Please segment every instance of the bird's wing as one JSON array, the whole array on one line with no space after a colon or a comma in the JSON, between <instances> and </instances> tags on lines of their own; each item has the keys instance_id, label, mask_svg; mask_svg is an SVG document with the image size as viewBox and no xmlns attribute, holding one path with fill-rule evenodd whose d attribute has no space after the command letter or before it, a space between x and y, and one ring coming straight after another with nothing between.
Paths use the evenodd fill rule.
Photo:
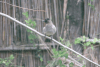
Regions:
<instances>
[{"instance_id":1,"label":"bird's wing","mask_svg":"<svg viewBox=\"0 0 100 67\"><path fill-rule=\"evenodd\" d=\"M54 35L56 32L56 28L53 24L52 26L53 32Z\"/></svg>"},{"instance_id":2,"label":"bird's wing","mask_svg":"<svg viewBox=\"0 0 100 67\"><path fill-rule=\"evenodd\" d=\"M46 31L46 28L44 26L43 28L43 32L45 35Z\"/></svg>"}]
</instances>

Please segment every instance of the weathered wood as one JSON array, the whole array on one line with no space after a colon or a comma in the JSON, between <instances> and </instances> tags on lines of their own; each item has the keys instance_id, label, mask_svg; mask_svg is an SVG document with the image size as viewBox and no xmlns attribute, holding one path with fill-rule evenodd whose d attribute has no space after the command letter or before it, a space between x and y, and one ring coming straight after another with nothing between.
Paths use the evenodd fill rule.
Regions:
<instances>
[{"instance_id":1,"label":"weathered wood","mask_svg":"<svg viewBox=\"0 0 100 67\"><path fill-rule=\"evenodd\" d=\"M12 0L9 0L10 2L8 2L8 0L7 0L7 5L5 1L2 3L10 7L7 7L7 13L8 13L8 15L10 15L21 21L24 23L26 22L24 21L26 18L22 15L22 12L25 12L26 11L26 9L23 9L23 8L27 8L27 7L31 9L33 8L34 9L38 8L38 10L45 9L44 6L46 7L46 9L48 11L48 13L46 12L47 13L39 12L40 11L34 12L34 11L31 11L29 10L29 16L31 16L30 19L35 19L36 22L37 24L37 27L36 28L38 30L42 32L42 28L43 28L43 22L41 23L41 21L38 21L38 19L41 19L41 18L44 19L44 15L46 15L46 13L49 15L49 17L51 17L52 18L52 16L53 16L53 22L54 22L54 24L57 24L58 21L62 19L56 19L56 20L54 20L54 16L53 15L57 15L58 13L57 11L59 11L58 7L57 6L58 6L58 3L57 3L57 6L55 5L55 6L53 5L53 1L51 1L50 0L46 2L47 6L44 5L45 4L44 1L41 0L41 1L36 1L36 0L33 0L31 1L31 0L26 1L28 0L24 1L24 0L19 0L17 1L17 0L12 1ZM7 28L9 27L11 29L11 36L10 36L10 31L7 32L7 33L4 34L8 34L4 37L9 36L9 38L7 37L8 39L7 39L7 42L8 42L8 39L9 39L10 42L9 42L11 46L11 42L13 44L13 42L16 44L16 42L19 42L25 44L25 43L29 43L28 35L27 32L25 28L19 25L19 24L11 23L11 26L10 27L7 25L8 26ZM54 10L56 10L56 12L55 12L56 14L53 13ZM57 7L57 9L54 9L54 7ZM23 7L23 8L19 8L19 7ZM8 10L8 8L10 8L10 10ZM57 18L60 16L58 15ZM55 1L55 3L58 1ZM10 22L13 22L13 21L10 21ZM57 33L57 36L58 36L58 33ZM54 39L56 36L54 36ZM17 7L15 5L17 5ZM40 7L38 7L39 5ZM61 7L62 5L60 6ZM34 2L32 3L32 2ZM11 4L13 4L11 5ZM14 5L12 6L12 5ZM12 13L10 14L10 13ZM5 20L5 21L7 21ZM55 22L56 21L56 23ZM8 23L10 23L8 22ZM3 35L5 35L3 34ZM3 39L5 39L3 38ZM10 4L9 4L10 3ZM62 4L62 3L61 3ZM10 6L9 5L10 5ZM19 6L19 7L18 6ZM34 18L33 18L34 17ZM35 18L36 18L36 19ZM56 21L57 20L57 21ZM58 23L59 24L59 23ZM10 25L10 24L9 25ZM59 39L59 38L58 39Z\"/></svg>"},{"instance_id":2,"label":"weathered wood","mask_svg":"<svg viewBox=\"0 0 100 67\"><path fill-rule=\"evenodd\" d=\"M16 40L14 40L16 44L17 40L19 43L20 39L19 36L20 32L19 34L19 27L20 29L19 24L16 24ZM17 10L15 10L16 14L15 15L16 19L20 20L19 19L19 8L18 7L14 8ZM19 6L19 4L17 0L15 0L15 5L18 6Z\"/></svg>"},{"instance_id":3,"label":"weathered wood","mask_svg":"<svg viewBox=\"0 0 100 67\"><path fill-rule=\"evenodd\" d=\"M23 45L21 46L11 45L11 46L3 48L0 48L0 51L12 51L25 50L36 50L37 48L38 47L28 46ZM49 49L49 47L44 46L46 47L42 46L40 46L40 49L43 50Z\"/></svg>"},{"instance_id":4,"label":"weathered wood","mask_svg":"<svg viewBox=\"0 0 100 67\"><path fill-rule=\"evenodd\" d=\"M23 27L23 40L24 44L27 43L27 33L26 28ZM22 2L22 7L27 8L27 0L26 1L24 0L20 0L22 1L21 4ZM22 17L23 18L22 21L23 23L27 23L25 22L26 18L23 14ZM28 12L28 10L22 10L22 12Z\"/></svg>"},{"instance_id":5,"label":"weathered wood","mask_svg":"<svg viewBox=\"0 0 100 67\"><path fill-rule=\"evenodd\" d=\"M7 19L8 27L8 45L11 45L11 26L10 19ZM7 11L8 13L6 14L10 15L11 14L10 11L11 7L10 9L10 5L6 5L8 6L7 10L9 11ZM10 3L10 0L7 0L8 3Z\"/></svg>"},{"instance_id":6,"label":"weathered wood","mask_svg":"<svg viewBox=\"0 0 100 67\"><path fill-rule=\"evenodd\" d=\"M8 27L8 18L4 19L6 20L6 24L5 29L6 27L6 33L5 31L6 35L5 33L6 39L6 46L9 46L9 41L8 30L9 30ZM8 14L8 7L7 4L4 5L7 6L5 9L6 9L6 14ZM5 0L5 2L7 2L9 1Z\"/></svg>"},{"instance_id":7,"label":"weathered wood","mask_svg":"<svg viewBox=\"0 0 100 67\"><path fill-rule=\"evenodd\" d=\"M4 46L3 44L4 47L6 43L5 38L5 17L3 17L3 42ZM5 13L5 4L3 2L3 13ZM3 0L3 1L4 1L5 0Z\"/></svg>"},{"instance_id":8,"label":"weathered wood","mask_svg":"<svg viewBox=\"0 0 100 67\"><path fill-rule=\"evenodd\" d=\"M0 16L0 48L2 46L3 43L2 42L3 41L3 37L2 36L3 36L3 29L2 28L4 28L2 27L2 16ZM0 2L0 12L2 12L2 3ZM0 0L1 1L1 0Z\"/></svg>"},{"instance_id":9,"label":"weathered wood","mask_svg":"<svg viewBox=\"0 0 100 67\"><path fill-rule=\"evenodd\" d=\"M83 22L84 26L84 29L83 27L85 35L91 38L92 39L86 39L86 41L94 42L93 41L94 39L92 38L98 37L96 38L100 38L100 33L99 35L100 31L100 18L99 20L100 14L100 1L98 0L92 0L94 1L88 0L84 0L84 8L85 6L84 11L84 24ZM100 59L98 56L99 56L99 52L98 54L100 48L98 48L99 45L96 47L94 43L94 48L95 46L94 50L91 50L91 48L87 48L85 51L85 54L83 55L87 55L87 57L94 61L98 63L100 63L99 61ZM86 64L87 62L86 67L97 67L95 65L90 63L87 61ZM89 3L93 6L94 7L92 7L88 5ZM100 43L100 41L95 42L98 43Z\"/></svg>"},{"instance_id":10,"label":"weathered wood","mask_svg":"<svg viewBox=\"0 0 100 67\"><path fill-rule=\"evenodd\" d=\"M16 42L16 37L17 39L16 34L16 23L14 21L13 26L13 32L14 30L13 35L14 40L12 41ZM13 17L15 18L16 17L15 8L13 5L12 9L13 7ZM13 0L12 3L14 6L16 2L16 0Z\"/></svg>"},{"instance_id":11,"label":"weathered wood","mask_svg":"<svg viewBox=\"0 0 100 67\"><path fill-rule=\"evenodd\" d=\"M68 5L67 12L68 10L69 24L69 38L73 44L75 38L80 37L78 36L82 36L82 26L84 13L83 10L84 12L83 6L84 8L83 0L81 0L77 5L77 0L72 1L74 0L68 0L68 4L67 7ZM83 53L82 52L83 49L81 45L73 45L73 49L79 52L79 53ZM72 6L72 4L73 4L73 5Z\"/></svg>"}]
</instances>

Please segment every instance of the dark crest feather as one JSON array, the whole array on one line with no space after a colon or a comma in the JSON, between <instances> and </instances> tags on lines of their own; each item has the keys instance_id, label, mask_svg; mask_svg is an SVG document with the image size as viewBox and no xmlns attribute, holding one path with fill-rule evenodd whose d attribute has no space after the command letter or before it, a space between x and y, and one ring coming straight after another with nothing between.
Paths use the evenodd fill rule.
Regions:
<instances>
[{"instance_id":1,"label":"dark crest feather","mask_svg":"<svg viewBox=\"0 0 100 67\"><path fill-rule=\"evenodd\" d=\"M44 22L47 23L49 22L47 21L51 19L48 18L46 18Z\"/></svg>"}]
</instances>

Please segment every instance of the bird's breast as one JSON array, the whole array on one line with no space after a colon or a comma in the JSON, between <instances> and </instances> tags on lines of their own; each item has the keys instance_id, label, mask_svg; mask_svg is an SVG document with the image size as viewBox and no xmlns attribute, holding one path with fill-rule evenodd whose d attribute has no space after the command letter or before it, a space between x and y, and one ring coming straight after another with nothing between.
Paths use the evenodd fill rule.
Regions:
<instances>
[{"instance_id":1,"label":"bird's breast","mask_svg":"<svg viewBox=\"0 0 100 67\"><path fill-rule=\"evenodd\" d=\"M45 34L48 35L54 35L56 31L56 27L53 25L47 25L45 28Z\"/></svg>"}]
</instances>

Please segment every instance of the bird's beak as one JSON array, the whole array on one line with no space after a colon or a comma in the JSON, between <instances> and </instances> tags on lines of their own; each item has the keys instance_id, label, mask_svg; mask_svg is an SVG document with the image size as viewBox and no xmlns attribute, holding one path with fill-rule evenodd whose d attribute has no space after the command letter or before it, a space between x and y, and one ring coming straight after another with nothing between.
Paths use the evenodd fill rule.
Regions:
<instances>
[{"instance_id":1,"label":"bird's beak","mask_svg":"<svg viewBox=\"0 0 100 67\"><path fill-rule=\"evenodd\" d=\"M42 22L45 22L45 20L42 20Z\"/></svg>"}]
</instances>

